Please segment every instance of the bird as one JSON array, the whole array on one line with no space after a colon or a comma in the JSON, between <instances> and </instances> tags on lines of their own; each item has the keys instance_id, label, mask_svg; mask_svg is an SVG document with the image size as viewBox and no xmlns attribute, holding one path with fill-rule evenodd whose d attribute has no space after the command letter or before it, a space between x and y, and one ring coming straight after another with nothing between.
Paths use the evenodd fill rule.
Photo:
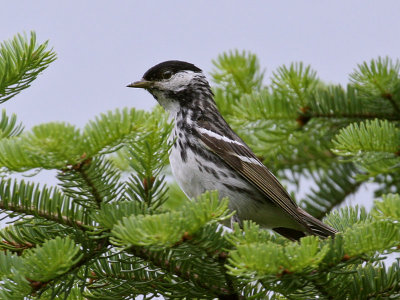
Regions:
<instances>
[{"instance_id":1,"label":"bird","mask_svg":"<svg viewBox=\"0 0 400 300\"><path fill-rule=\"evenodd\" d=\"M291 240L296 241L305 236L314 235L324 238L335 235L337 231L300 208L278 180L252 151L249 147L230 127L218 110L211 87L203 71L192 63L176 60L170 60L155 65L145 72L142 78L127 85L131 88L141 88L147 90L169 114L169 118L175 122L169 138L172 144L169 159L172 172L179 186L188 197L193 199L207 191L217 190L220 198L229 197L228 208L236 213L230 220L231 226L237 222L241 226L245 220L253 221L263 228L270 229Z\"/></svg>"}]
</instances>

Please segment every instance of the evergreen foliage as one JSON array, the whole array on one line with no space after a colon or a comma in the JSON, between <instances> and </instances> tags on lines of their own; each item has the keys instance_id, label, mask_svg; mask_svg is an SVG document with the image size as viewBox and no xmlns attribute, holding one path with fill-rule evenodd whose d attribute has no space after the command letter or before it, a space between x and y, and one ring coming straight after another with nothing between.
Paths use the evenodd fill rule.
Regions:
<instances>
[{"instance_id":1,"label":"evergreen foliage","mask_svg":"<svg viewBox=\"0 0 400 300\"><path fill-rule=\"evenodd\" d=\"M233 215L227 208L228 199L218 200L217 192L208 192L194 201L188 201L175 185L166 181L171 125L160 107L150 112L126 109L103 114L91 121L82 129L66 123L42 123L23 133L14 116L8 117L4 110L0 122L0 166L4 171L0 183L0 211L7 216L19 218L0 231L0 299L131 299L142 294L146 300L158 295L180 299L395 299L400 297L399 259L388 267L382 262L386 255L399 252L400 228L399 122L400 92L399 63L386 58L379 58L360 65L351 75L347 87L323 83L312 68L297 62L274 71L269 85L264 82L265 75L256 56L250 53L235 51L218 56L212 75L217 104L228 121L257 154L280 178L296 184L305 176L317 184L299 203L308 211L340 231L335 238L322 240L313 236L302 238L299 243L289 241L247 221L230 231L223 228L219 222L228 221ZM47 43L36 45L35 34L30 37L19 36L1 46L0 67L0 101L9 100L29 84L56 57L53 51L47 49ZM379 184L373 209L369 213L362 207L345 207L334 209L362 185L373 180ZM51 187L8 178L10 173L54 169L60 182L58 186Z\"/></svg>"},{"instance_id":2,"label":"evergreen foliage","mask_svg":"<svg viewBox=\"0 0 400 300\"><path fill-rule=\"evenodd\" d=\"M35 80L39 74L49 66L56 58L55 52L51 50L47 50L47 42L39 45L37 44L35 32L31 32L29 42L25 33L24 35L18 34L12 40L4 42L0 45L0 104L10 99L23 90L29 87L31 82Z\"/></svg>"}]
</instances>

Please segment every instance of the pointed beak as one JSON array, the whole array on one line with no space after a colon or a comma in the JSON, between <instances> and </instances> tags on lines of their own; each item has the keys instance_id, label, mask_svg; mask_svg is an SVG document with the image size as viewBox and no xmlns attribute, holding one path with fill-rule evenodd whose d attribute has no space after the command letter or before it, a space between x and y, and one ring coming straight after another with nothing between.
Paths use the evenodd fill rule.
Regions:
<instances>
[{"instance_id":1,"label":"pointed beak","mask_svg":"<svg viewBox=\"0 0 400 300\"><path fill-rule=\"evenodd\" d=\"M148 81L144 79L140 79L142 80L138 81L128 84L127 87L136 88L145 88L143 89L149 88L153 86L153 82L152 81Z\"/></svg>"}]
</instances>

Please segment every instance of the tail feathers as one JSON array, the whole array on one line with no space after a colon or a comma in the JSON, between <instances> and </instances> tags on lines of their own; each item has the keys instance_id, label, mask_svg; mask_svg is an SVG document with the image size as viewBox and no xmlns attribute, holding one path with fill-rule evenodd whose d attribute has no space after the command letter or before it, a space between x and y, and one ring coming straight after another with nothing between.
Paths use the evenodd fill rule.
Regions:
<instances>
[{"instance_id":1,"label":"tail feathers","mask_svg":"<svg viewBox=\"0 0 400 300\"><path fill-rule=\"evenodd\" d=\"M334 237L334 236L338 231L312 216L301 208L298 208L298 211L308 228L311 234L319 236L323 238L326 238L330 236Z\"/></svg>"},{"instance_id":2,"label":"tail feathers","mask_svg":"<svg viewBox=\"0 0 400 300\"><path fill-rule=\"evenodd\" d=\"M282 227L277 227L273 228L274 231L283 236L293 241L297 241L301 238L307 235L314 235L318 236L322 238L326 238L330 236L334 237L334 236L338 231L312 216L305 211L298 207L298 212L300 216L304 223L305 230L303 231L290 228Z\"/></svg>"},{"instance_id":3,"label":"tail feathers","mask_svg":"<svg viewBox=\"0 0 400 300\"><path fill-rule=\"evenodd\" d=\"M293 241L298 241L298 240L306 235L304 232L297 230L289 228L283 227L276 227L272 229L279 234Z\"/></svg>"}]
</instances>

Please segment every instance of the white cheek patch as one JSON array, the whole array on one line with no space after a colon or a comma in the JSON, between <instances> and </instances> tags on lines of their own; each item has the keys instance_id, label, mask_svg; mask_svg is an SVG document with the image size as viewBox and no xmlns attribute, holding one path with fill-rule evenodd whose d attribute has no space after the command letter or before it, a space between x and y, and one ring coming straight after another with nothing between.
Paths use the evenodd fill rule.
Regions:
<instances>
[{"instance_id":1,"label":"white cheek patch","mask_svg":"<svg viewBox=\"0 0 400 300\"><path fill-rule=\"evenodd\" d=\"M185 89L195 77L203 77L205 76L201 73L197 73L192 71L182 71L184 72L179 72L175 74L169 79L158 83L160 87L164 90L179 91Z\"/></svg>"}]
</instances>

